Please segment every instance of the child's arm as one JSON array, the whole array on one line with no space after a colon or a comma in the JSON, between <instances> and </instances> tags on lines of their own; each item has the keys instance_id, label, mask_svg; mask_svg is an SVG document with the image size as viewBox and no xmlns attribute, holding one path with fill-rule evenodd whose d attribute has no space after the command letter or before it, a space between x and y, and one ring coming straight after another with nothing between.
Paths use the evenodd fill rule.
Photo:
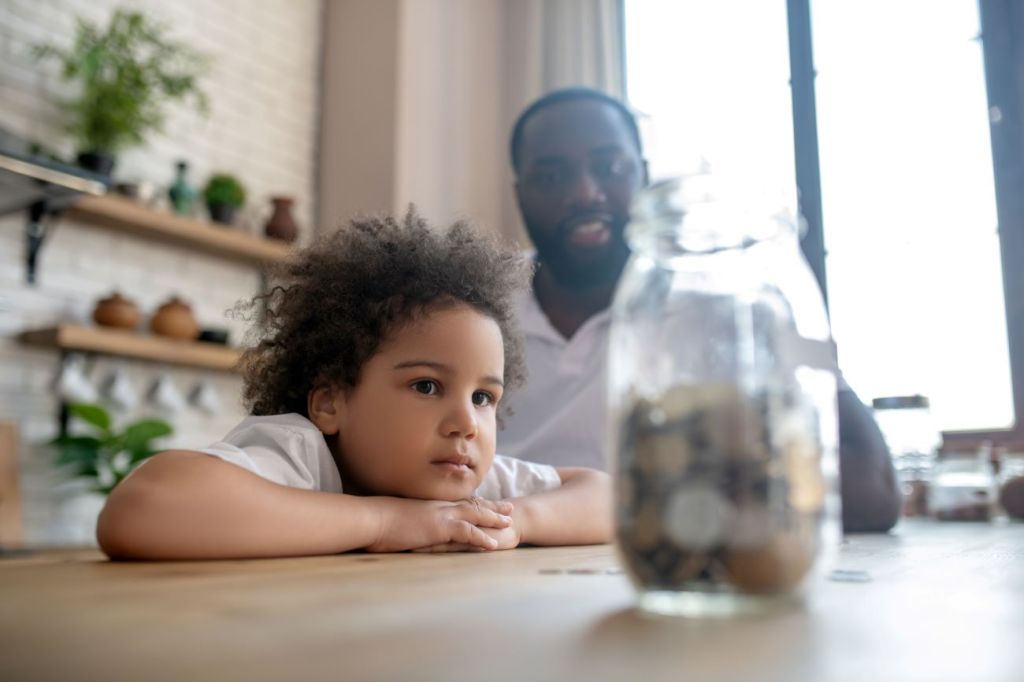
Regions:
<instances>
[{"instance_id":1,"label":"child's arm","mask_svg":"<svg viewBox=\"0 0 1024 682\"><path fill-rule=\"evenodd\" d=\"M102 548L112 558L153 559L224 559L329 554L359 548L375 551L399 551L455 542L483 549L495 549L498 543L480 529L508 527L509 503L439 502L382 497L367 497L302 490L278 485L240 467L199 452L171 451L156 455L113 490L98 520L97 537Z\"/></svg>"},{"instance_id":2,"label":"child's arm","mask_svg":"<svg viewBox=\"0 0 1024 682\"><path fill-rule=\"evenodd\" d=\"M561 467L557 468L563 484L558 488L529 496L512 499L513 508L512 515L513 523L510 529L489 530L485 531L499 538L500 545L505 546L501 540L511 528L517 530L519 535L517 544L544 545L565 545L598 544L610 542L613 534L612 491L610 475L592 469Z\"/></svg>"}]
</instances>

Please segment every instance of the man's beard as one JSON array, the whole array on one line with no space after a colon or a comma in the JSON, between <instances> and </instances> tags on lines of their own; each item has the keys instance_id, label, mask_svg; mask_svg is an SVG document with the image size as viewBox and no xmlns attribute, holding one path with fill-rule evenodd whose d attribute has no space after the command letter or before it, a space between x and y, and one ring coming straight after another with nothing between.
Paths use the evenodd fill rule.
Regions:
<instances>
[{"instance_id":1,"label":"man's beard","mask_svg":"<svg viewBox=\"0 0 1024 682\"><path fill-rule=\"evenodd\" d=\"M560 234L541 236L527 225L527 231L536 249L538 262L550 273L559 286L569 290L581 291L615 286L631 253L629 247L623 240L621 230L613 230L612 240L601 254L590 258L576 258L568 251Z\"/></svg>"}]
</instances>

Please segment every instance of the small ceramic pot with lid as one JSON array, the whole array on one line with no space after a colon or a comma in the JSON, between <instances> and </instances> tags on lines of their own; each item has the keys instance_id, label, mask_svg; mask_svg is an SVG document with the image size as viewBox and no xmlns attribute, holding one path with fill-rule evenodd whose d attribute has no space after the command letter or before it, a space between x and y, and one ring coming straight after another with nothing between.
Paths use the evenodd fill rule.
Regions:
<instances>
[{"instance_id":1,"label":"small ceramic pot with lid","mask_svg":"<svg viewBox=\"0 0 1024 682\"><path fill-rule=\"evenodd\" d=\"M151 321L151 329L154 334L185 340L195 340L200 332L200 327L193 314L189 305L176 297L173 297L160 306Z\"/></svg>"},{"instance_id":2,"label":"small ceramic pot with lid","mask_svg":"<svg viewBox=\"0 0 1024 682\"><path fill-rule=\"evenodd\" d=\"M93 312L93 319L97 324L102 326L126 329L133 329L137 327L141 319L141 314L136 304L131 300L122 296L119 292L115 292L109 296L98 301Z\"/></svg>"}]
</instances>

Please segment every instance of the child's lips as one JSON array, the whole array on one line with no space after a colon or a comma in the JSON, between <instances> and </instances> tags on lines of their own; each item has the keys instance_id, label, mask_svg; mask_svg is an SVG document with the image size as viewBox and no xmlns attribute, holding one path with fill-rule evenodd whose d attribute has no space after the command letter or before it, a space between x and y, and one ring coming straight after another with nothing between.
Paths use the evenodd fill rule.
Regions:
<instances>
[{"instance_id":1,"label":"child's lips","mask_svg":"<svg viewBox=\"0 0 1024 682\"><path fill-rule=\"evenodd\" d=\"M456 473L470 473L473 469L472 459L466 455L456 454L432 462L432 464L446 471Z\"/></svg>"}]
</instances>

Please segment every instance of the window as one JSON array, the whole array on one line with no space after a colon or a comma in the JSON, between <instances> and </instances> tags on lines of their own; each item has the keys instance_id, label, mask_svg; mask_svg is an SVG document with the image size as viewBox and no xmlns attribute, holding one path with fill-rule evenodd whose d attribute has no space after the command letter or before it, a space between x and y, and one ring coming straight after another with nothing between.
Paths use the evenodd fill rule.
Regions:
<instances>
[{"instance_id":1,"label":"window","mask_svg":"<svg viewBox=\"0 0 1024 682\"><path fill-rule=\"evenodd\" d=\"M862 398L919 393L929 395L939 426L946 431L1011 429L1016 424L1002 268L985 73L977 0L864 0L848 3L810 1L817 111L818 168L829 307L843 373ZM693 167L693 157L706 156L715 164L755 164L767 182L795 179L786 0L659 2L655 0L625 0L628 96L640 113L653 175L674 174Z\"/></svg>"},{"instance_id":2,"label":"window","mask_svg":"<svg viewBox=\"0 0 1024 682\"><path fill-rule=\"evenodd\" d=\"M652 177L662 177L696 171L703 159L718 169L743 168L775 185L788 184L790 194L795 193L791 104L785 3L759 0L723 1L625 0L628 100L638 112ZM737 10L744 19L737 22Z\"/></svg>"}]
</instances>

